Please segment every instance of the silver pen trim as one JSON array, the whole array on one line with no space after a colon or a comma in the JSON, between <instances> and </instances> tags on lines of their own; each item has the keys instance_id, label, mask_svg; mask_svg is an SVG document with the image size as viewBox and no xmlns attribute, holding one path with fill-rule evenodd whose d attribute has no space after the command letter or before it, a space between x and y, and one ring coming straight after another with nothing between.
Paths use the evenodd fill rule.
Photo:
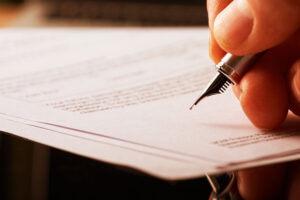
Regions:
<instances>
[{"instance_id":1,"label":"silver pen trim","mask_svg":"<svg viewBox=\"0 0 300 200\"><path fill-rule=\"evenodd\" d=\"M217 74L202 91L200 96L194 103L190 108L191 109L195 106L203 99L206 97L222 93L227 89L230 84L235 84L239 83L239 82L243 76L257 61L264 53L265 52L261 52L261 53L251 55L241 56L236 56L229 53L226 54L222 59L216 66L217 70Z\"/></svg>"}]
</instances>

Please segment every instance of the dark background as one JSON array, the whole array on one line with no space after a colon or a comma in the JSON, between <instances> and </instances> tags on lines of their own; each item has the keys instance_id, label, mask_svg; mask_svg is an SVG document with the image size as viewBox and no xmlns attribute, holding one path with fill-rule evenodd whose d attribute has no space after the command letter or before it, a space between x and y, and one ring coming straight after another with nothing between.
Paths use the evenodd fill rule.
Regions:
<instances>
[{"instance_id":1,"label":"dark background","mask_svg":"<svg viewBox=\"0 0 300 200\"><path fill-rule=\"evenodd\" d=\"M155 178L129 168L109 164L82 157L52 148L37 144L17 137L2 133L1 137L0 150L0 199L4 200L9 199L18 199L22 200L37 199L47 199L51 200L70 199L129 199L133 200L138 199L148 200L153 199L208 199L210 191L210 186L205 178L201 178L182 181L166 181ZM33 162L34 156L34 145L39 145L39 150L46 148L49 152L49 167L46 174L42 174L47 177L38 177L47 179L46 188L39 188L34 177L34 168L40 170L41 167L45 167L44 159L38 159ZM36 195L36 189L43 190L42 196Z\"/></svg>"}]
</instances>

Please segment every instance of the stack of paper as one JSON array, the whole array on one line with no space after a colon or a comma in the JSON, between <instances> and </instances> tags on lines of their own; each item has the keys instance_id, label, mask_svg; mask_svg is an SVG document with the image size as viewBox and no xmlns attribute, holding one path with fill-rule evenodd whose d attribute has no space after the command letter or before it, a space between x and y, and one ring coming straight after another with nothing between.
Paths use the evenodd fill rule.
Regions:
<instances>
[{"instance_id":1,"label":"stack of paper","mask_svg":"<svg viewBox=\"0 0 300 200\"><path fill-rule=\"evenodd\" d=\"M29 30L15 29L1 30L0 35L0 130L57 148L103 161L133 167L153 175L167 179L181 179L200 176L206 173L216 173L235 169L300 158L300 134L299 119L291 115L281 130L274 132L266 132L258 130L246 119L237 101L230 92L204 100L194 110L190 111L190 106L214 74L215 70L207 54L208 29L138 29L55 29Z\"/></svg>"}]
</instances>

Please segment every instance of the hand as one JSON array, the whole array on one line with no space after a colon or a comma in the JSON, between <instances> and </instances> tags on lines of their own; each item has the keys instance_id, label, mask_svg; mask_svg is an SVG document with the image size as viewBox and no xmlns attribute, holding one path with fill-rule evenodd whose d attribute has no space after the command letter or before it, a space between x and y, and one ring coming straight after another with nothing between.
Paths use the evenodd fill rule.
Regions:
<instances>
[{"instance_id":1,"label":"hand","mask_svg":"<svg viewBox=\"0 0 300 200\"><path fill-rule=\"evenodd\" d=\"M252 122L259 128L270 129L278 127L285 119L288 109L299 115L300 113L300 0L294 0L208 0L209 25L211 30L210 54L213 60L217 62L222 58L226 51L236 55L242 55L251 54L268 49L270 49L261 60L244 76L239 85L234 88L236 95L239 99L245 113Z\"/></svg>"},{"instance_id":2,"label":"hand","mask_svg":"<svg viewBox=\"0 0 300 200\"><path fill-rule=\"evenodd\" d=\"M243 55L256 53L268 49L268 51L261 59L242 79L240 83L233 88L236 95L240 102L245 113L252 123L256 126L263 129L272 129L280 126L286 117L288 109L300 116L300 0L208 0L209 27L211 31L210 48L210 55L216 64L227 52L237 55ZM280 195L287 195L286 198L293 199L299 198L300 194L300 162L294 162L269 166L261 168L246 170L238 172L238 185L241 195L246 199L275 199Z\"/></svg>"}]
</instances>

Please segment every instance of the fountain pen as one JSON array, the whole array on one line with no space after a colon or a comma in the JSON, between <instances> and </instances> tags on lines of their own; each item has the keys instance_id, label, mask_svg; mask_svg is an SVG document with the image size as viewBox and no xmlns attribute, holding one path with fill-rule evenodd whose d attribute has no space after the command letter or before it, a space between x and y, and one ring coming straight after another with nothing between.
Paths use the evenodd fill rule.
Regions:
<instances>
[{"instance_id":1,"label":"fountain pen","mask_svg":"<svg viewBox=\"0 0 300 200\"><path fill-rule=\"evenodd\" d=\"M261 52L259 53L250 55L240 56L236 56L229 53L226 54L216 66L217 70L217 74L215 76L209 83L205 89L202 92L200 96L190 108L191 109L199 103L203 98L217 94L224 93L227 88L230 84L238 84L244 74L251 68L264 53L265 52Z\"/></svg>"},{"instance_id":2,"label":"fountain pen","mask_svg":"<svg viewBox=\"0 0 300 200\"><path fill-rule=\"evenodd\" d=\"M223 93L227 88L230 84L236 84L240 81L243 76L258 60L265 52L259 52L261 53L250 55L240 56L236 56L229 53L226 54L216 66L218 72L202 92L200 96L196 101L190 108L191 109L199 103L203 98L217 94ZM235 184L236 180L233 172L216 175L206 175L209 182L212 187L213 191L210 200L240 200L241 198L238 193L238 191Z\"/></svg>"}]
</instances>

